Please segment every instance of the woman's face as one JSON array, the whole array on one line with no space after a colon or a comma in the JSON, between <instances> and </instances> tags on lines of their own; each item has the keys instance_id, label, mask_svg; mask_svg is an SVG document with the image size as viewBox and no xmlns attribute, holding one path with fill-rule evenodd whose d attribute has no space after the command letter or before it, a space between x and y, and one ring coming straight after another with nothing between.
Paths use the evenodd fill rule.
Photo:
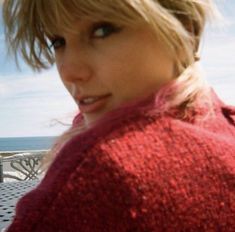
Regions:
<instances>
[{"instance_id":1,"label":"woman's face","mask_svg":"<svg viewBox=\"0 0 235 232\"><path fill-rule=\"evenodd\" d=\"M66 87L75 100L87 123L94 122L107 112L123 104L133 100L137 100L146 97L155 92L163 85L173 79L175 75L173 59L168 54L162 44L154 37L149 28L145 25L141 25L137 28L116 25L106 22L93 22L85 20L81 20L78 22L74 23L75 33L63 31L51 38L52 46L55 50L55 56L57 68L63 82Z\"/></svg>"}]
</instances>

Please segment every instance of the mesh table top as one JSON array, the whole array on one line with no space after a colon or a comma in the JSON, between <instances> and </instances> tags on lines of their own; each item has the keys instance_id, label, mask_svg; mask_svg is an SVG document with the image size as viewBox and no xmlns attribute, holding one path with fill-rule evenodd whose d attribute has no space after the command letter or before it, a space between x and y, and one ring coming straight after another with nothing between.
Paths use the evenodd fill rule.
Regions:
<instances>
[{"instance_id":1,"label":"mesh table top","mask_svg":"<svg viewBox=\"0 0 235 232\"><path fill-rule=\"evenodd\" d=\"M21 181L15 182L1 183L0 186L0 232L10 224L14 216L15 212L15 206L18 200L26 193L35 187L39 182L39 180L31 180L29 181Z\"/></svg>"}]
</instances>

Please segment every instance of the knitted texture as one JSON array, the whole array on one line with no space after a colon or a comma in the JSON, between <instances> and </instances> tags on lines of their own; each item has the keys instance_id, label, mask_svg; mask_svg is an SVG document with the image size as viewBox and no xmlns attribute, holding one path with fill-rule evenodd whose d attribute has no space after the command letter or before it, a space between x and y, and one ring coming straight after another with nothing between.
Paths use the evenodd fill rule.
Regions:
<instances>
[{"instance_id":1,"label":"knitted texture","mask_svg":"<svg viewBox=\"0 0 235 232\"><path fill-rule=\"evenodd\" d=\"M100 124L86 132L76 136L63 147L42 181L37 188L24 196L18 203L14 220L7 232L57 232L61 231L102 232L202 232L206 231L235 232L235 109L222 104L215 96L214 105L214 116L207 116L203 121L196 118L206 114L206 109L200 110L194 114L194 120L181 120L171 115L162 116L145 114L141 112L129 114L125 114L114 123Z\"/></svg>"}]
</instances>

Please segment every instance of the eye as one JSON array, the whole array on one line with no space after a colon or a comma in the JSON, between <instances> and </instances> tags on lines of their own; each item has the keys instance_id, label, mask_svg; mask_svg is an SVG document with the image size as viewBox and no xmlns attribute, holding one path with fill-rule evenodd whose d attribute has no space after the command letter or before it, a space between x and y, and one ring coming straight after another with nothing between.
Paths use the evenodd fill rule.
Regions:
<instances>
[{"instance_id":1,"label":"eye","mask_svg":"<svg viewBox=\"0 0 235 232\"><path fill-rule=\"evenodd\" d=\"M54 48L54 50L58 49L65 45L65 39L60 37L56 37L51 39L50 38L51 43L49 47L52 48Z\"/></svg>"},{"instance_id":2,"label":"eye","mask_svg":"<svg viewBox=\"0 0 235 232\"><path fill-rule=\"evenodd\" d=\"M121 28L116 26L111 23L105 22L98 22L100 23L95 23L92 27L92 33L91 33L93 37L98 38L104 38L110 36L111 34L119 32L121 29Z\"/></svg>"}]
</instances>

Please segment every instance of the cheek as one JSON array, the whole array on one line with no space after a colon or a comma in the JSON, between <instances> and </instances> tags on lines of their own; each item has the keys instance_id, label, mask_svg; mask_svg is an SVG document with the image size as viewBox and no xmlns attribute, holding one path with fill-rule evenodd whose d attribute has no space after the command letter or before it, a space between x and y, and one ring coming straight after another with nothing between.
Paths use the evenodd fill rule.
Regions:
<instances>
[{"instance_id":1,"label":"cheek","mask_svg":"<svg viewBox=\"0 0 235 232\"><path fill-rule=\"evenodd\" d=\"M157 57L151 57L151 59L138 58L138 59L134 56L128 56L118 62L115 62L112 67L110 78L107 81L115 96L117 100L122 101L135 99L139 97L144 97L148 95L158 91L160 87L168 82L172 79L172 72L173 67L172 63L168 61L162 62L158 62L152 59Z\"/></svg>"},{"instance_id":2,"label":"cheek","mask_svg":"<svg viewBox=\"0 0 235 232\"><path fill-rule=\"evenodd\" d=\"M122 88L129 87L129 85L135 86L137 83L136 82L161 82L161 80L164 76L166 77L170 75L171 71L170 62L159 62L158 56L147 53L141 51L137 52L133 50L129 51L131 52L127 52L120 54L115 55L117 56L111 57L105 62L106 66L102 65L101 72L105 74L103 77L106 77L105 82L111 86L117 87L122 84Z\"/></svg>"}]
</instances>

